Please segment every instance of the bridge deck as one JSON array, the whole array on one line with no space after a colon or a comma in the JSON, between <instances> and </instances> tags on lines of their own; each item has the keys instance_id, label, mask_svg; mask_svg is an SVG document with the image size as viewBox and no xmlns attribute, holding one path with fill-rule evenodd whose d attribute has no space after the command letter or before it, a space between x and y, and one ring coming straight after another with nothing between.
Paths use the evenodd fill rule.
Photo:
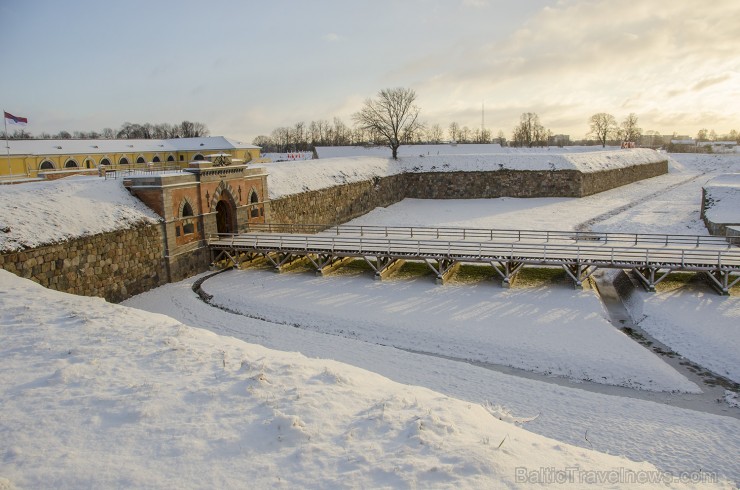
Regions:
<instances>
[{"instance_id":1,"label":"bridge deck","mask_svg":"<svg viewBox=\"0 0 740 490\"><path fill-rule=\"evenodd\" d=\"M362 258L372 266L379 277L398 260L414 260L427 262L441 282L457 263L479 263L492 265L501 276L506 286L523 265L562 266L578 286L598 268L633 269L651 291L669 273L674 271L705 272L719 291L725 294L740 278L740 249L716 237L684 235L655 235L513 230L479 230L444 228L359 227L340 226L319 231L315 234L258 232L212 237L209 243L213 253L224 253L232 258L241 253L259 254L266 257L278 268L296 258L307 257L319 271L343 258Z\"/></svg>"}]
</instances>

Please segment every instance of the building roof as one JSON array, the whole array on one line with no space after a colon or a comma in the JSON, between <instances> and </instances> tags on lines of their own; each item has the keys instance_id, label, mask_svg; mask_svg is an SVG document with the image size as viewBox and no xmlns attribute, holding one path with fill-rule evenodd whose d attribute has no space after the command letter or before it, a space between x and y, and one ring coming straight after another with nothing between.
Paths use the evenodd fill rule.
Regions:
<instances>
[{"instance_id":1,"label":"building roof","mask_svg":"<svg viewBox=\"0 0 740 490\"><path fill-rule=\"evenodd\" d=\"M209 137L164 139L117 139L113 140L99 139L52 139L30 140L9 140L10 155L50 155L132 153L154 152L163 153L182 151L205 151L239 149L255 149L259 147L221 136L213 136Z\"/></svg>"}]
</instances>

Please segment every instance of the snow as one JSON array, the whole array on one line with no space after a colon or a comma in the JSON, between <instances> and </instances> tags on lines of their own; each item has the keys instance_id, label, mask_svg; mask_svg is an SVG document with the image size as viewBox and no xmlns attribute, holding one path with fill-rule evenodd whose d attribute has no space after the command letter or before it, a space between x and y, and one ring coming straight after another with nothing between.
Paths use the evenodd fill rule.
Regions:
<instances>
[{"instance_id":1,"label":"snow","mask_svg":"<svg viewBox=\"0 0 740 490\"><path fill-rule=\"evenodd\" d=\"M303 192L316 190L409 172L466 172L512 170L577 170L583 172L592 172L657 162L666 160L666 155L647 149L563 153L559 152L508 152L488 154L423 155L412 155L401 157L397 160L377 157L344 157L295 162L277 162L267 165L269 198L274 199Z\"/></svg>"},{"instance_id":2,"label":"snow","mask_svg":"<svg viewBox=\"0 0 740 490\"><path fill-rule=\"evenodd\" d=\"M0 484L5 488L155 487L159 488L324 487L389 487L486 488L522 485L530 478L548 478L543 469L579 468L568 488L583 488L600 472L663 477L654 466L562 443L527 431L499 418L511 417L495 405L484 406L454 399L427 389L399 384L373 373L330 360L309 360L301 354L275 351L180 324L169 317L48 290L0 270L0 290L3 300L0 335L0 396L2 400ZM706 486L729 488L730 482ZM671 483L676 488L694 486ZM662 487L662 481L646 488Z\"/></svg>"},{"instance_id":3,"label":"snow","mask_svg":"<svg viewBox=\"0 0 740 490\"><path fill-rule=\"evenodd\" d=\"M215 300L246 312L246 317L203 304L190 288L195 278L157 288L124 303L169 317L90 299L56 293L0 271L0 404L0 488L155 487L307 487L534 487L534 482L516 481L517 467L562 469L568 467L702 473L729 479L727 489L740 483L740 422L736 392L727 391L716 399L683 400L697 395L632 389L634 379L660 390L688 382L647 351L640 351L606 321L606 313L592 292L554 286L504 290L494 283L434 286L428 277L373 282L368 275L347 273L315 278L296 271L281 275L253 269L222 274L203 283ZM740 171L740 155L670 155L670 173L582 199L505 199L458 201L406 200L358 219L357 223L669 233L707 233L699 217L702 185L717 174ZM693 361L732 377L738 368L738 296L722 298L704 289L683 288L642 296L640 326ZM296 172L302 185L319 187L335 179L365 173L364 165L329 164L325 181L306 180L309 172ZM282 310L266 290L273 289L295 304ZM650 318L662 318L665 334L649 326ZM24 239L34 241L44 228L42 222ZM348 305L360 300L361 316ZM606 373L609 384L599 383L598 373ZM685 316L664 311L682 307ZM552 366L559 376L545 375Z\"/></svg>"},{"instance_id":4,"label":"snow","mask_svg":"<svg viewBox=\"0 0 740 490\"><path fill-rule=\"evenodd\" d=\"M204 290L213 296L214 303L245 314L260 311L260 318L276 323L297 325L306 329L404 349L469 361L508 366L549 375L649 390L699 392L699 388L610 324L594 290L576 291L567 286L548 285L535 288L506 290L488 283L438 286L428 277L414 280L372 281L371 274L313 278L307 274L284 274L277 278L271 270L250 270L225 273L204 283Z\"/></svg>"},{"instance_id":5,"label":"snow","mask_svg":"<svg viewBox=\"0 0 740 490\"><path fill-rule=\"evenodd\" d=\"M637 289L626 303L633 319L638 325L654 337L680 354L721 375L740 384L740 312L740 301L738 297L720 296L706 286L689 285L680 290L667 291L660 294L650 294Z\"/></svg>"},{"instance_id":6,"label":"snow","mask_svg":"<svg viewBox=\"0 0 740 490\"><path fill-rule=\"evenodd\" d=\"M68 239L131 228L141 224L160 222L161 218L124 188L121 181L101 179L97 177L72 177L59 180L0 186L0 252L14 251L57 243Z\"/></svg>"},{"instance_id":7,"label":"snow","mask_svg":"<svg viewBox=\"0 0 740 490\"><path fill-rule=\"evenodd\" d=\"M734 173L719 175L708 182L704 187L706 204L705 213L706 217L713 223L730 224L740 224L740 173Z\"/></svg>"}]
</instances>

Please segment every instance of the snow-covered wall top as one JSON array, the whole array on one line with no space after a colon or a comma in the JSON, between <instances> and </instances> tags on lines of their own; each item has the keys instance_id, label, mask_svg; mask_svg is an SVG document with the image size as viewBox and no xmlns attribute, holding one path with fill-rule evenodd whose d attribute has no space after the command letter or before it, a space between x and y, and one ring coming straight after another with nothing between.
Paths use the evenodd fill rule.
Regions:
<instances>
[{"instance_id":1,"label":"snow-covered wall top","mask_svg":"<svg viewBox=\"0 0 740 490\"><path fill-rule=\"evenodd\" d=\"M709 181L704 187L704 212L707 219L713 223L722 224L740 224L740 173L733 173L729 174L722 174Z\"/></svg>"},{"instance_id":2,"label":"snow-covered wall top","mask_svg":"<svg viewBox=\"0 0 740 490\"><path fill-rule=\"evenodd\" d=\"M512 152L485 154L431 155L401 156L396 162L390 158L368 157L352 157L320 159L302 162L282 162L267 164L269 197L273 199L303 192L322 189L344 184L370 180L376 177L384 177L409 172L471 172L509 170L574 170L584 172L594 172L658 162L668 160L665 155L649 149L630 149L632 150L598 151L569 153L549 152L536 153L522 152Z\"/></svg>"},{"instance_id":3,"label":"snow-covered wall top","mask_svg":"<svg viewBox=\"0 0 740 490\"><path fill-rule=\"evenodd\" d=\"M127 229L140 224L159 222L159 216L127 191L119 180L105 180L95 177L73 177L59 180L0 186L0 251L7 252L56 243L74 238Z\"/></svg>"}]
</instances>

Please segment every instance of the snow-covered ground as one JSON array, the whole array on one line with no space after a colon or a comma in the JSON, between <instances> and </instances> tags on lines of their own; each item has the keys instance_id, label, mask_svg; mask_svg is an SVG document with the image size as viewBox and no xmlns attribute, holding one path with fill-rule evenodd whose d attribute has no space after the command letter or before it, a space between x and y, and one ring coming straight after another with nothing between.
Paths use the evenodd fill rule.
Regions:
<instances>
[{"instance_id":1,"label":"snow-covered ground","mask_svg":"<svg viewBox=\"0 0 740 490\"><path fill-rule=\"evenodd\" d=\"M4 414L0 418L0 452L0 487L159 486L339 486L471 487L533 486L515 479L516 467L561 469L565 467L637 469L636 463L593 453L591 449L651 464L663 472L715 474L740 483L740 409L729 406L734 396L691 410L657 402L683 394L636 392L631 389L531 375L542 360L562 375L580 378L606 373L618 385L631 368L631 379L652 380L654 389L688 383L646 350L642 351L606 322L606 313L590 291L578 292L560 287L503 290L494 283L434 286L428 278L396 279L377 283L361 273L315 278L296 272L281 275L248 269L209 278L203 286L220 301L251 316L237 315L204 304L190 289L193 279L161 287L124 303L176 319L47 291L1 271L0 394ZM670 174L581 199L505 199L466 201L405 201L357 220L369 224L425 225L544 229L590 229L668 233L706 233L698 217L702 185L717 173L739 171L740 156L673 155ZM721 330L687 315L669 317L675 331L662 340L677 351L686 343L685 355L715 371L733 373L738 367L738 297L701 296L693 289L672 292L673 300L642 305L644 314L681 303L701 305ZM498 362L507 354L522 371L466 362L451 357ZM282 308L264 287L313 312ZM251 345L181 326L177 321L258 345ZM495 344L497 335L514 350L520 338L528 342L518 353ZM334 361L374 372L404 386ZM349 305L361 300L361 319ZM494 419L521 423L525 431ZM315 360L267 349L298 352Z\"/></svg>"},{"instance_id":2,"label":"snow-covered ground","mask_svg":"<svg viewBox=\"0 0 740 490\"><path fill-rule=\"evenodd\" d=\"M651 335L683 356L718 374L740 383L740 298L736 296L720 296L705 285L690 284L675 290L652 294L639 290L634 291L626 304L635 323Z\"/></svg>"},{"instance_id":3,"label":"snow-covered ground","mask_svg":"<svg viewBox=\"0 0 740 490\"><path fill-rule=\"evenodd\" d=\"M640 463L559 442L519 428L499 406L473 404L422 388L398 384L374 373L330 360L311 360L299 354L280 352L185 326L169 317L48 290L0 270L0 289L3 299L0 335L0 396L2 407L0 422L0 488L307 488L372 487L495 488L564 482L570 488L584 488L590 484L649 480L648 488L660 488L668 476L649 463ZM683 477L688 481L667 479L674 487L690 488L696 480L715 477L697 472ZM706 488L730 488L730 482L706 484Z\"/></svg>"},{"instance_id":4,"label":"snow-covered ground","mask_svg":"<svg viewBox=\"0 0 740 490\"><path fill-rule=\"evenodd\" d=\"M714 223L723 224L736 225L740 224L740 172L719 175L707 183L705 187L707 205L705 211L707 218Z\"/></svg>"},{"instance_id":5,"label":"snow-covered ground","mask_svg":"<svg viewBox=\"0 0 740 490\"><path fill-rule=\"evenodd\" d=\"M656 391L699 392L698 387L610 324L594 291L576 291L565 285L546 285L531 289L502 289L487 281L483 283L437 286L428 278L407 280L373 281L370 274L321 277L317 278L309 274L284 274L278 277L271 271L249 269L223 274L204 283L203 289L213 296L214 303L242 313L259 312L260 318L328 334L464 360L508 366L550 375Z\"/></svg>"}]
</instances>

